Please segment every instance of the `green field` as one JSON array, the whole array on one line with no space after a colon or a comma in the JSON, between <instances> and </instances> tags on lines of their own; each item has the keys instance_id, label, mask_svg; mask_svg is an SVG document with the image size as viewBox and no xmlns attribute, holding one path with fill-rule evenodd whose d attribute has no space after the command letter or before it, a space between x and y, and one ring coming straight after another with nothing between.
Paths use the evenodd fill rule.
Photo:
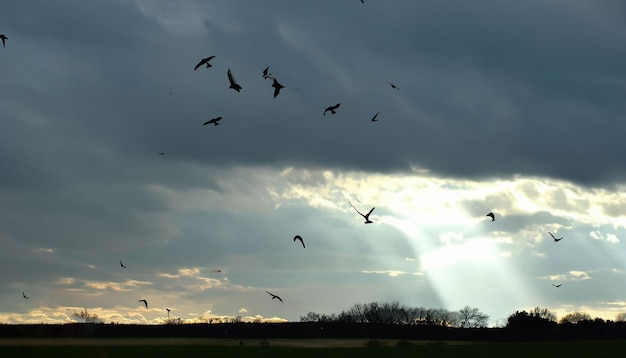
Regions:
<instances>
[{"instance_id":1,"label":"green field","mask_svg":"<svg viewBox=\"0 0 626 358\"><path fill-rule=\"evenodd\" d=\"M25 338L23 339L0 339L0 356L5 357L130 357L134 358L183 357L260 357L286 358L331 357L435 357L439 358L452 357L529 357L533 358L563 356L570 357L601 357L614 356L626 351L626 340L602 341L578 341L511 343L455 342L343 339L283 339L269 340L269 347L261 347L258 340L246 340L241 348L239 341L214 339L155 338L135 339L78 339L47 338L43 339Z\"/></svg>"}]
</instances>

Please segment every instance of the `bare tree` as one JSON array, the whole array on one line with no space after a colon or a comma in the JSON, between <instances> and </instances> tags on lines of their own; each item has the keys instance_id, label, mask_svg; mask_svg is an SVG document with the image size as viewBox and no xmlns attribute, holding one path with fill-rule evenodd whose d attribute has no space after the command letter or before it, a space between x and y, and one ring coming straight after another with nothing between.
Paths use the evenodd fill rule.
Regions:
<instances>
[{"instance_id":1,"label":"bare tree","mask_svg":"<svg viewBox=\"0 0 626 358\"><path fill-rule=\"evenodd\" d=\"M181 325L185 322L179 317L177 318L167 318L164 323L167 325Z\"/></svg>"},{"instance_id":2,"label":"bare tree","mask_svg":"<svg viewBox=\"0 0 626 358\"><path fill-rule=\"evenodd\" d=\"M562 317L559 321L560 324L569 323L574 324L578 323L582 321L591 321L592 317L588 314L583 312L572 312Z\"/></svg>"},{"instance_id":3,"label":"bare tree","mask_svg":"<svg viewBox=\"0 0 626 358\"><path fill-rule=\"evenodd\" d=\"M622 312L617 314L615 320L617 322L626 322L626 312Z\"/></svg>"},{"instance_id":4,"label":"bare tree","mask_svg":"<svg viewBox=\"0 0 626 358\"><path fill-rule=\"evenodd\" d=\"M557 320L557 316L546 308L542 308L536 307L530 312L531 316L533 316L544 319L551 322L556 322Z\"/></svg>"},{"instance_id":5,"label":"bare tree","mask_svg":"<svg viewBox=\"0 0 626 358\"><path fill-rule=\"evenodd\" d=\"M486 314L480 312L477 308L473 308L469 306L466 306L457 312L457 321L455 326L462 328L473 328L486 327L487 325L489 316Z\"/></svg>"},{"instance_id":6,"label":"bare tree","mask_svg":"<svg viewBox=\"0 0 626 358\"><path fill-rule=\"evenodd\" d=\"M72 314L73 317L79 320L83 320L84 323L103 323L103 321L98 318L97 314L90 314L86 308L85 307L82 311L78 311Z\"/></svg>"}]
</instances>

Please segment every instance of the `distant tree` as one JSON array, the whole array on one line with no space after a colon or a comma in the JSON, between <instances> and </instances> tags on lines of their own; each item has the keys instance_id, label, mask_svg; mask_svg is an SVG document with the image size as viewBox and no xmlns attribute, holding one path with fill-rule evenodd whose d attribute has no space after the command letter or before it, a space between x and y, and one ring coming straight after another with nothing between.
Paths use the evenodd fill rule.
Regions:
<instances>
[{"instance_id":1,"label":"distant tree","mask_svg":"<svg viewBox=\"0 0 626 358\"><path fill-rule=\"evenodd\" d=\"M531 315L535 317L541 318L546 320L550 322L556 322L557 318L556 314L550 311L546 308L542 308L536 307L531 311Z\"/></svg>"},{"instance_id":2,"label":"distant tree","mask_svg":"<svg viewBox=\"0 0 626 358\"><path fill-rule=\"evenodd\" d=\"M621 312L623 313L619 313L616 315L615 322L626 322L626 312Z\"/></svg>"},{"instance_id":3,"label":"distant tree","mask_svg":"<svg viewBox=\"0 0 626 358\"><path fill-rule=\"evenodd\" d=\"M473 308L469 306L465 306L457 312L456 317L456 322L455 326L462 328L473 328L486 327L488 323L489 316L486 314L480 312L477 308Z\"/></svg>"},{"instance_id":4,"label":"distant tree","mask_svg":"<svg viewBox=\"0 0 626 358\"><path fill-rule=\"evenodd\" d=\"M506 327L545 327L557 324L556 323L556 315L547 309L542 309L537 307L529 312L523 311L517 311L508 317Z\"/></svg>"},{"instance_id":5,"label":"distant tree","mask_svg":"<svg viewBox=\"0 0 626 358\"><path fill-rule=\"evenodd\" d=\"M184 322L181 318L177 317L179 318L168 318L163 322L167 325L180 325L184 323Z\"/></svg>"},{"instance_id":6,"label":"distant tree","mask_svg":"<svg viewBox=\"0 0 626 358\"><path fill-rule=\"evenodd\" d=\"M573 313L569 313L562 317L559 321L560 324L574 324L578 323L582 321L591 321L592 317L588 314L583 312L571 312Z\"/></svg>"},{"instance_id":7,"label":"distant tree","mask_svg":"<svg viewBox=\"0 0 626 358\"><path fill-rule=\"evenodd\" d=\"M313 312L308 312L305 316L301 316L300 318L300 322L316 322L320 321L320 314Z\"/></svg>"},{"instance_id":8,"label":"distant tree","mask_svg":"<svg viewBox=\"0 0 626 358\"><path fill-rule=\"evenodd\" d=\"M90 314L86 308L85 307L82 311L78 311L72 314L73 317L78 320L83 320L84 323L103 323L103 321L99 319L97 314Z\"/></svg>"}]
</instances>

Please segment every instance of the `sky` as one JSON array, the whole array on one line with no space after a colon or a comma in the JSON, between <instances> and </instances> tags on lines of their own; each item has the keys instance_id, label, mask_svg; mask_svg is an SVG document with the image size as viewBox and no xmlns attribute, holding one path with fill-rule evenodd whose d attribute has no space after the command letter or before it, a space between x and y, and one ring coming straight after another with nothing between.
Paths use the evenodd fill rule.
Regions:
<instances>
[{"instance_id":1,"label":"sky","mask_svg":"<svg viewBox=\"0 0 626 358\"><path fill-rule=\"evenodd\" d=\"M189 323L240 316L243 320L296 321L309 312L336 314L358 303L397 301L407 306L458 310L468 305L488 314L491 326L501 324L515 311L543 307L561 316L576 311L611 320L626 306L626 194L626 142L626 6L623 1L364 0L168 1L164 0L58 1L8 0L1 3L0 32L8 37L0 55L0 323L67 323L77 320L72 314L85 308L105 322L162 324L168 313ZM272 81L261 76L265 67L284 87L274 99ZM243 89L239 93L229 88L228 68ZM374 207L369 225L350 205L365 213ZM201 59L211 56L211 67L194 68ZM339 103L336 114L324 113L324 108ZM201 124L221 115L219 126ZM285 303L273 300L265 291L279 295ZM307 248L292 239L300 234ZM564 239L556 243L547 232Z\"/></svg>"}]
</instances>

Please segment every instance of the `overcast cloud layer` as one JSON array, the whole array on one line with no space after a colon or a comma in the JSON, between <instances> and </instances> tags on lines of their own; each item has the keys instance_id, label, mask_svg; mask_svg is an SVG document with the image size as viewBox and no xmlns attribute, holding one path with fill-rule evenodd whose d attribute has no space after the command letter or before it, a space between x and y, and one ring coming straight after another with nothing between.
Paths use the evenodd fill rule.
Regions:
<instances>
[{"instance_id":1,"label":"overcast cloud layer","mask_svg":"<svg viewBox=\"0 0 626 358\"><path fill-rule=\"evenodd\" d=\"M0 52L0 268L0 322L70 322L76 309L87 308L107 321L163 323L166 308L187 321L202 321L219 315L294 321L309 312L338 313L356 303L395 300L407 305L456 310L468 304L481 310L495 323L517 310L541 306L563 313L579 310L607 318L626 310L624 279L626 208L624 159L626 155L626 5L621 1L391 1L387 0L269 1L4 1L0 15L0 32L9 37ZM285 88L273 99L272 81L260 75L266 66ZM349 206L350 201L363 213L375 206L370 226ZM227 68L243 88L240 94L228 88ZM211 68L192 69L203 58L214 55ZM324 108L341 102L336 114L324 114ZM306 249L291 240L298 233L305 239ZM265 290L281 295L286 304L272 300ZM222 115L219 127L201 124ZM136 301L145 298L151 303L147 310ZM555 244L548 231L565 238ZM496 222L484 216L493 210Z\"/></svg>"}]
</instances>

